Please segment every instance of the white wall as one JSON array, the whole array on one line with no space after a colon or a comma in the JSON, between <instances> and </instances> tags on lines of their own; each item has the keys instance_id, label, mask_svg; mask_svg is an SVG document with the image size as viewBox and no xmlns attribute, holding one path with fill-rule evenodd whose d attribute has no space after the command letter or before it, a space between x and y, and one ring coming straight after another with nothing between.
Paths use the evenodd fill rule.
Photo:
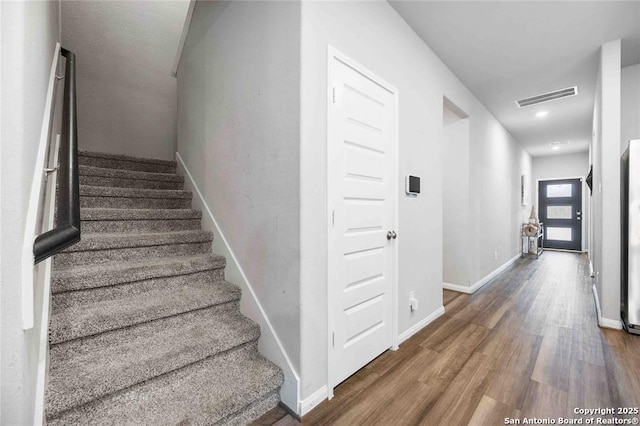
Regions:
<instances>
[{"instance_id":1,"label":"white wall","mask_svg":"<svg viewBox=\"0 0 640 426\"><path fill-rule=\"evenodd\" d=\"M176 112L177 98L176 79L171 76L172 67L180 38L189 1L101 1L97 2L77 1L62 1L62 45L77 54L77 88L79 149L165 159L174 159L176 144Z\"/></svg>"},{"instance_id":2,"label":"white wall","mask_svg":"<svg viewBox=\"0 0 640 426\"><path fill-rule=\"evenodd\" d=\"M447 104L446 98L443 109L443 244L443 282L456 285L469 286L470 236L470 195L469 191L470 181L469 143L470 139L469 119L465 115L461 117L459 112L454 112Z\"/></svg>"},{"instance_id":3,"label":"white wall","mask_svg":"<svg viewBox=\"0 0 640 426\"><path fill-rule=\"evenodd\" d=\"M301 201L300 234L301 253L302 397L306 398L327 383L327 228L326 181L327 44L331 45L399 89L399 183L408 174L420 176L425 190L417 197L407 197L400 187L398 240L399 332L403 332L424 319L442 306L442 205L442 100L444 95L470 116L470 215L474 231L471 236L473 257L470 263L470 281L479 280L520 252L520 227L526 211L520 204L519 183L521 174L531 175L531 159L479 101L472 95L386 2L303 2L302 6L301 155L300 186ZM409 311L408 294L413 290L420 301L420 310L414 313Z\"/></svg>"},{"instance_id":4,"label":"white wall","mask_svg":"<svg viewBox=\"0 0 640 426\"><path fill-rule=\"evenodd\" d=\"M538 196L538 181L543 180L548 180L580 177L584 179L588 173L589 169L589 152L584 152L579 153L552 155L533 158L532 201L539 213ZM582 222L583 226L582 237L582 247L584 251L588 250L588 233L587 231L590 218L588 210L590 196L588 187L583 179L582 192Z\"/></svg>"},{"instance_id":5,"label":"white wall","mask_svg":"<svg viewBox=\"0 0 640 426\"><path fill-rule=\"evenodd\" d=\"M640 64L624 67L621 72L621 147L622 153L626 148L629 140L640 139Z\"/></svg>"},{"instance_id":6,"label":"white wall","mask_svg":"<svg viewBox=\"0 0 640 426\"><path fill-rule=\"evenodd\" d=\"M44 110L49 77L55 46L59 36L58 1L45 2L0 2L2 63L1 68L1 116L0 197L2 201L0 213L1 222L0 233L0 357L1 397L0 424L13 425L31 424L33 420L34 398L38 350L38 328L23 332L21 321L21 248L23 243L25 222Z\"/></svg>"},{"instance_id":7,"label":"white wall","mask_svg":"<svg viewBox=\"0 0 640 426\"><path fill-rule=\"evenodd\" d=\"M621 79L621 40L616 40L602 45L600 52L600 63L596 88L596 97L594 107L594 128L590 154L594 169L594 193L592 199L592 212L591 260L594 268L595 282L599 297L602 316L605 320L619 321L620 283L620 159L621 140L620 135Z\"/></svg>"},{"instance_id":8,"label":"white wall","mask_svg":"<svg viewBox=\"0 0 640 426\"><path fill-rule=\"evenodd\" d=\"M296 370L300 369L299 212L300 206L299 177L300 167L300 6L297 2L197 2L178 71L178 150L257 295Z\"/></svg>"}]
</instances>

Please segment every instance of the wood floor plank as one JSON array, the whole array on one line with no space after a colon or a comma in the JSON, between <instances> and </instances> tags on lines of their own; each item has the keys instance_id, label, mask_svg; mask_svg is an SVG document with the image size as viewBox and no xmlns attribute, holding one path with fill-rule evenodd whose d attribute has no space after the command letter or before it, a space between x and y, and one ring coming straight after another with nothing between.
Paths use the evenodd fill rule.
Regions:
<instances>
[{"instance_id":1,"label":"wood floor plank","mask_svg":"<svg viewBox=\"0 0 640 426\"><path fill-rule=\"evenodd\" d=\"M513 302L509 297L498 296L490 302L478 315L471 319L471 322L478 325L483 326L489 329L493 329L496 325L509 309Z\"/></svg>"},{"instance_id":2,"label":"wood floor plank","mask_svg":"<svg viewBox=\"0 0 640 426\"><path fill-rule=\"evenodd\" d=\"M421 425L433 425L437 424L456 425L466 425L473 415L484 394L489 376L494 368L494 360L488 356L475 352L433 407L420 422Z\"/></svg>"},{"instance_id":3,"label":"wood floor plank","mask_svg":"<svg viewBox=\"0 0 640 426\"><path fill-rule=\"evenodd\" d=\"M498 355L496 359L498 368L497 367L488 384L485 394L493 399L511 407L522 408L526 395L528 383L534 369L540 349L542 341L542 337L523 333L512 337L510 344L504 346L504 348Z\"/></svg>"},{"instance_id":4,"label":"wood floor plank","mask_svg":"<svg viewBox=\"0 0 640 426\"><path fill-rule=\"evenodd\" d=\"M538 259L523 259L472 295L443 290L445 314L401 345L399 351L387 351L337 387L332 400L323 402L303 418L303 424L322 425L481 425L504 424L504 418L536 417L541 418L573 417L573 407L640 406L640 338L617 330L598 328L586 256L572 253L546 252Z\"/></svg>"},{"instance_id":5,"label":"wood floor plank","mask_svg":"<svg viewBox=\"0 0 640 426\"><path fill-rule=\"evenodd\" d=\"M430 364L439 354L433 351L422 350L409 360L386 373L366 389L366 399L354 399L348 404L338 409L339 413L333 416L332 424L340 425L367 424L375 424L394 401L398 404L403 404L407 401L397 401L398 394L409 388L419 386L413 376L414 371L421 366Z\"/></svg>"},{"instance_id":6,"label":"wood floor plank","mask_svg":"<svg viewBox=\"0 0 640 426\"><path fill-rule=\"evenodd\" d=\"M514 408L499 402L485 395L484 395L473 414L468 424L471 426L476 426L499 425L504 424L504 418L520 418L520 411Z\"/></svg>"},{"instance_id":7,"label":"wood floor plank","mask_svg":"<svg viewBox=\"0 0 640 426\"><path fill-rule=\"evenodd\" d=\"M445 350L468 326L470 324L459 319L445 314L443 319L437 328L431 330L431 333L421 334L418 339L423 338L419 343L420 346L439 352Z\"/></svg>"},{"instance_id":8,"label":"wood floor plank","mask_svg":"<svg viewBox=\"0 0 640 426\"><path fill-rule=\"evenodd\" d=\"M445 289L443 289L443 306L447 307L446 306L458 297L462 295L463 293Z\"/></svg>"},{"instance_id":9,"label":"wood floor plank","mask_svg":"<svg viewBox=\"0 0 640 426\"><path fill-rule=\"evenodd\" d=\"M612 406L606 370L604 366L593 365L575 358L571 361L568 400L568 405L567 409L571 410L575 407L608 407Z\"/></svg>"},{"instance_id":10,"label":"wood floor plank","mask_svg":"<svg viewBox=\"0 0 640 426\"><path fill-rule=\"evenodd\" d=\"M424 366L422 372L417 374L417 379L423 383L431 383L434 385L442 385L442 382L448 383L457 375L482 342L488 333L488 329L470 323L445 350L429 364Z\"/></svg>"},{"instance_id":11,"label":"wood floor plank","mask_svg":"<svg viewBox=\"0 0 640 426\"><path fill-rule=\"evenodd\" d=\"M546 329L531 378L536 381L550 385L562 391L567 392L569 385L569 375L573 340L569 330L565 328L552 325L548 325Z\"/></svg>"},{"instance_id":12,"label":"wood floor plank","mask_svg":"<svg viewBox=\"0 0 640 426\"><path fill-rule=\"evenodd\" d=\"M275 423L274 424L273 426L300 426L301 423L294 419L291 415L287 414L287 415Z\"/></svg>"},{"instance_id":13,"label":"wood floor plank","mask_svg":"<svg viewBox=\"0 0 640 426\"><path fill-rule=\"evenodd\" d=\"M483 343L479 346L478 351L495 358L498 358L503 351L510 346L514 336L514 330L518 330L523 319L522 315L509 310L505 314L484 340Z\"/></svg>"},{"instance_id":14,"label":"wood floor plank","mask_svg":"<svg viewBox=\"0 0 640 426\"><path fill-rule=\"evenodd\" d=\"M366 424L383 425L416 425L422 420L445 390L444 386L434 386L430 383L426 384L417 381L411 383L403 389L400 389L394 402L378 407L374 416L369 417ZM355 419L356 423L352 424L365 424L360 422L361 419Z\"/></svg>"},{"instance_id":15,"label":"wood floor plank","mask_svg":"<svg viewBox=\"0 0 640 426\"><path fill-rule=\"evenodd\" d=\"M288 426L297 424L301 424L298 422L289 415L285 409L280 406L278 406L264 414L259 418L250 423L250 426L266 426L277 425L282 426L279 422L287 416L291 418L295 423L289 423Z\"/></svg>"},{"instance_id":16,"label":"wood floor plank","mask_svg":"<svg viewBox=\"0 0 640 426\"><path fill-rule=\"evenodd\" d=\"M528 383L527 391L521 411L521 416L530 418L535 417L544 419L549 418L568 417L567 409L568 397L567 392L559 390L552 386L532 380Z\"/></svg>"}]
</instances>

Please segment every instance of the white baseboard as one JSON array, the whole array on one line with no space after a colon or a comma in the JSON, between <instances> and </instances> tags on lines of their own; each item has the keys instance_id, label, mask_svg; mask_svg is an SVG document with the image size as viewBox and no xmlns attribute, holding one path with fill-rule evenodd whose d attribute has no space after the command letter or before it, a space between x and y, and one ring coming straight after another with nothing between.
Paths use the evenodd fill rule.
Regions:
<instances>
[{"instance_id":1,"label":"white baseboard","mask_svg":"<svg viewBox=\"0 0 640 426\"><path fill-rule=\"evenodd\" d=\"M472 290L470 286L464 286L446 282L443 282L442 285L444 289L450 290L458 292L465 293L469 294L474 292L474 290Z\"/></svg>"},{"instance_id":2,"label":"white baseboard","mask_svg":"<svg viewBox=\"0 0 640 426\"><path fill-rule=\"evenodd\" d=\"M593 269L593 264L590 260L589 263L589 271L590 277L594 277L595 276L594 267Z\"/></svg>"},{"instance_id":3,"label":"white baseboard","mask_svg":"<svg viewBox=\"0 0 640 426\"><path fill-rule=\"evenodd\" d=\"M600 305L598 292L597 288L595 284L592 285L592 290L596 307L597 317L598 321L598 325L605 328L618 329L618 330L622 329L622 322L619 320L615 320L602 317Z\"/></svg>"},{"instance_id":4,"label":"white baseboard","mask_svg":"<svg viewBox=\"0 0 640 426\"><path fill-rule=\"evenodd\" d=\"M405 341L425 327L427 326L445 313L445 309L443 305L441 307L405 331L398 336L399 344Z\"/></svg>"},{"instance_id":5,"label":"white baseboard","mask_svg":"<svg viewBox=\"0 0 640 426\"><path fill-rule=\"evenodd\" d=\"M299 410L300 416L303 416L313 409L316 406L326 399L328 395L327 388L326 384L316 391L311 395L300 402L300 406Z\"/></svg>"},{"instance_id":6,"label":"white baseboard","mask_svg":"<svg viewBox=\"0 0 640 426\"><path fill-rule=\"evenodd\" d=\"M202 210L202 229L213 232L214 238L212 245L214 252L225 257L227 261L225 271L225 275L229 281L240 287L242 291L241 307L242 313L260 325L261 335L259 342L259 349L262 354L277 365L283 370L285 379L280 391L281 401L293 411L300 415L300 379L285 349L244 271L220 228L190 172L179 153L175 152L178 165L178 173L185 176L185 189L191 190L194 194L193 201L194 209Z\"/></svg>"},{"instance_id":7,"label":"white baseboard","mask_svg":"<svg viewBox=\"0 0 640 426\"><path fill-rule=\"evenodd\" d=\"M494 278L504 271L520 258L522 256L518 254L490 273L472 285L467 287L467 286L458 285L445 282L442 283L444 289L470 294L474 293Z\"/></svg>"}]
</instances>

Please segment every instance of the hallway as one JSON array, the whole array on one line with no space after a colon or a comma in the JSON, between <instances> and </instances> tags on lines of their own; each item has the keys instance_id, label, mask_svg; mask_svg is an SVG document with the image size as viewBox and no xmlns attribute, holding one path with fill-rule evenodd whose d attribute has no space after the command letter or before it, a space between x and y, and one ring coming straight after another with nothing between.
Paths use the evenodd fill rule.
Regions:
<instances>
[{"instance_id":1,"label":"hallway","mask_svg":"<svg viewBox=\"0 0 640 426\"><path fill-rule=\"evenodd\" d=\"M620 331L598 328L586 255L547 251L538 259L523 259L473 295L444 291L445 315L401 345L399 352L388 351L337 387L333 400L324 402L303 418L303 424L338 424L345 425L368 424L490 425L505 424L505 418L584 418L573 413L574 408L640 407L640 339Z\"/></svg>"}]
</instances>

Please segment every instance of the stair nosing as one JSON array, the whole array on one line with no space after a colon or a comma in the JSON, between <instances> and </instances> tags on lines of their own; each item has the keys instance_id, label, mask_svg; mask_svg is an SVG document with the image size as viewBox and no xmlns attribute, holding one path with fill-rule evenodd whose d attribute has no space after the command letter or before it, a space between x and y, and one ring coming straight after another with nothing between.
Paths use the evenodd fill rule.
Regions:
<instances>
[{"instance_id":1,"label":"stair nosing","mask_svg":"<svg viewBox=\"0 0 640 426\"><path fill-rule=\"evenodd\" d=\"M174 160L169 160L150 158L129 156L125 155L108 153L93 151L78 151L78 157L98 158L137 163L166 165L176 167L178 162Z\"/></svg>"},{"instance_id":2,"label":"stair nosing","mask_svg":"<svg viewBox=\"0 0 640 426\"><path fill-rule=\"evenodd\" d=\"M136 180L140 180L152 182L184 183L184 177L174 173L168 173L150 172L133 170L109 168L86 165L79 165L78 169L79 175L88 177L92 176L114 178L134 180L134 176L112 176L113 174L130 175L139 175L143 177L135 177ZM84 171L96 172L98 173L83 173ZM100 174L99 171L105 171L104 174ZM152 179L153 176L157 179ZM148 178L144 178L145 175Z\"/></svg>"},{"instance_id":3,"label":"stair nosing","mask_svg":"<svg viewBox=\"0 0 640 426\"><path fill-rule=\"evenodd\" d=\"M181 220L202 219L202 212L194 209L186 208L179 209L147 208L142 209L138 208L112 208L90 207L81 207L80 211L81 215L81 220L89 222L96 221L127 221L160 220ZM102 213L113 213L113 216L108 217L90 218L86 217L93 213L98 216ZM152 217L135 217L135 212L141 215L144 213L152 215ZM124 216L131 213L133 217L118 217L117 212ZM163 214L175 217L162 217Z\"/></svg>"},{"instance_id":4,"label":"stair nosing","mask_svg":"<svg viewBox=\"0 0 640 426\"><path fill-rule=\"evenodd\" d=\"M190 199L192 196L192 192L187 190L167 189L136 188L124 187L117 187L90 185L80 185L80 197L109 198L127 198L158 199ZM105 190L106 194L87 194L82 192L93 192L97 189ZM108 193L112 191L112 195ZM121 194L116 193L121 191Z\"/></svg>"},{"instance_id":5,"label":"stair nosing","mask_svg":"<svg viewBox=\"0 0 640 426\"><path fill-rule=\"evenodd\" d=\"M59 255L91 251L120 250L130 248L167 246L185 244L194 244L205 243L213 241L213 233L209 231L197 230L181 230L176 231L129 233L89 233L78 243L60 252ZM181 236L189 236L192 238L180 239ZM86 246L94 242L95 246Z\"/></svg>"}]
</instances>

